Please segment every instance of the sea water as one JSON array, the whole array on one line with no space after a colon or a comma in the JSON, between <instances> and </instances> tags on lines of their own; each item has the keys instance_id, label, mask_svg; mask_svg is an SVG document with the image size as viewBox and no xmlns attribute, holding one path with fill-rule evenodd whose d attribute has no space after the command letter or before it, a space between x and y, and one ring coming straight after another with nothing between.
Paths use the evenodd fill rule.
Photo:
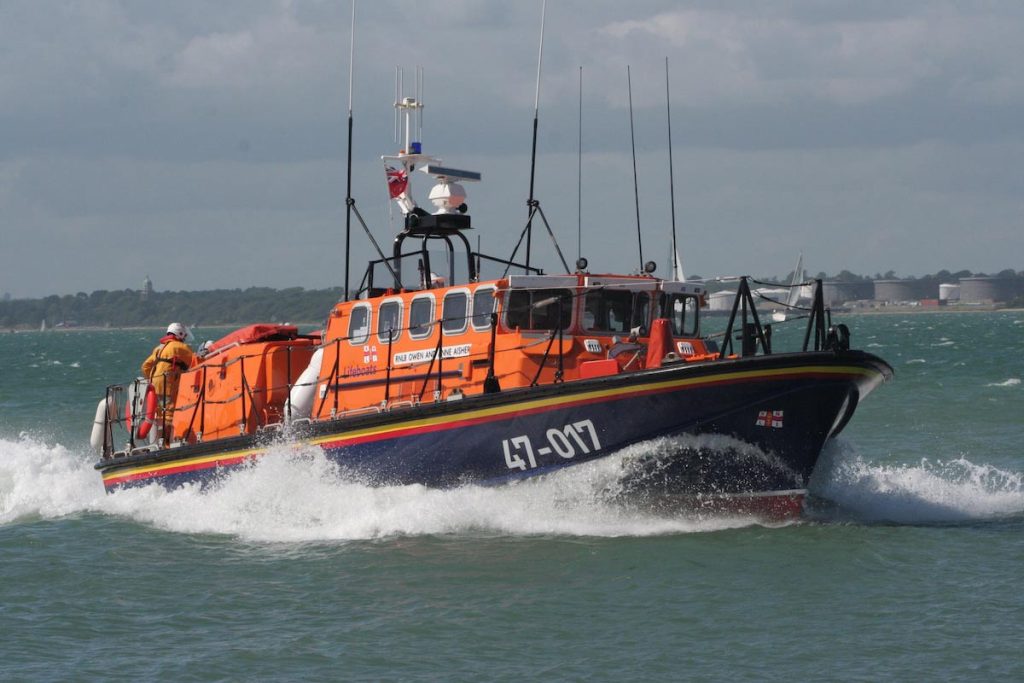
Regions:
<instances>
[{"instance_id":1,"label":"sea water","mask_svg":"<svg viewBox=\"0 0 1024 683\"><path fill-rule=\"evenodd\" d=\"M149 487L105 495L87 442L92 418L105 384L131 378L159 335L159 330L0 334L0 680L158 679L173 680L960 680L1024 680L1024 312L846 316L855 344L890 361L897 376L866 399L841 437L828 446L811 483L812 499L803 520L777 525L741 517L659 513L621 507L606 495L618 469L615 457L507 488L438 491L417 486L370 488L349 481L316 451L281 449L207 493ZM776 344L801 335L796 321L776 329ZM630 448L616 458L635 457L657 443Z\"/></svg>"}]
</instances>

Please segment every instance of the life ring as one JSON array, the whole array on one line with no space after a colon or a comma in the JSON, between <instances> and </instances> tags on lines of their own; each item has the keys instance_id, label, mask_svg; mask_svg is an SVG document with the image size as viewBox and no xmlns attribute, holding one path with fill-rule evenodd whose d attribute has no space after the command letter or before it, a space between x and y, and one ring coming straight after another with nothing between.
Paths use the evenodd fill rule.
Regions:
<instances>
[{"instance_id":1,"label":"life ring","mask_svg":"<svg viewBox=\"0 0 1024 683\"><path fill-rule=\"evenodd\" d=\"M138 438L142 439L146 438L149 434L155 421L156 410L157 406L157 398L155 390L152 385L147 385L146 391L143 401L143 418L139 425L136 434ZM132 413L132 402L130 401L126 404L125 411L125 418L128 431L131 432L133 428Z\"/></svg>"}]
</instances>

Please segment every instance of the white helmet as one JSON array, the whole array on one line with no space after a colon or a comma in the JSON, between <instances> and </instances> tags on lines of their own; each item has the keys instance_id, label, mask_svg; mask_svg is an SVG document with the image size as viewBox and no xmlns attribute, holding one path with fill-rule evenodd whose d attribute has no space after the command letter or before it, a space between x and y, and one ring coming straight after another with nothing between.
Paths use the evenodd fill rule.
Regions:
<instances>
[{"instance_id":1,"label":"white helmet","mask_svg":"<svg viewBox=\"0 0 1024 683\"><path fill-rule=\"evenodd\" d=\"M174 322L167 327L167 334L173 335L182 341L185 341L190 334L187 328L182 323Z\"/></svg>"}]
</instances>

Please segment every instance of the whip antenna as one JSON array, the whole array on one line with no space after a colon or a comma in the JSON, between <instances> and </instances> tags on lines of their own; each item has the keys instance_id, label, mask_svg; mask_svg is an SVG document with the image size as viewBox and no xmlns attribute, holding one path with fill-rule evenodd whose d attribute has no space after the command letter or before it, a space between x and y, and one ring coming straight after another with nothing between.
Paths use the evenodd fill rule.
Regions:
<instances>
[{"instance_id":1,"label":"whip antenna","mask_svg":"<svg viewBox=\"0 0 1024 683\"><path fill-rule=\"evenodd\" d=\"M532 272L542 273L541 269L530 267L532 225L535 215L539 214L565 272L570 272L557 240L538 201L534 197L534 189L539 110L540 79L543 51L544 19L546 11L546 0L542 6L542 13L535 99L535 103L529 189L529 196L527 203L529 208L528 219L508 262L503 277L513 265L520 266L514 263L515 256L524 239L526 240L526 260L523 266L525 274Z\"/></svg>"},{"instance_id":2,"label":"whip antenna","mask_svg":"<svg viewBox=\"0 0 1024 683\"><path fill-rule=\"evenodd\" d=\"M422 66L416 66L416 97L418 102L422 103L424 100L424 70ZM422 141L423 117L424 108L421 106L416 110L417 116L417 131L416 140Z\"/></svg>"},{"instance_id":3,"label":"whip antenna","mask_svg":"<svg viewBox=\"0 0 1024 683\"><path fill-rule=\"evenodd\" d=\"M349 300L350 268L350 248L351 220L353 204L352 191L352 152L353 130L353 97L355 16L356 0L352 0L350 47L350 59L348 101L347 174L346 185L346 208L345 255L345 278L344 301Z\"/></svg>"},{"instance_id":4,"label":"whip antenna","mask_svg":"<svg viewBox=\"0 0 1024 683\"><path fill-rule=\"evenodd\" d=\"M582 129L583 95L582 81L583 73L583 67L579 66L579 110L578 133L578 218L577 261L581 258L582 227Z\"/></svg>"},{"instance_id":5,"label":"whip antenna","mask_svg":"<svg viewBox=\"0 0 1024 683\"><path fill-rule=\"evenodd\" d=\"M531 253L532 227L532 221L534 210L534 190L539 109L540 84L543 50L544 27L546 12L546 0L542 4L542 14L540 32L540 40L538 52L537 74L535 92L535 110L533 122L533 130L530 175L528 205L530 209L529 219L526 236L526 256L525 265L529 270Z\"/></svg>"},{"instance_id":6,"label":"whip antenna","mask_svg":"<svg viewBox=\"0 0 1024 683\"><path fill-rule=\"evenodd\" d=\"M669 174L670 188L671 226L672 266L673 279L677 281L682 279L681 264L678 255L678 249L676 233L676 222L674 192L674 184L671 117L669 86L669 62L667 56L665 60L667 125L668 137Z\"/></svg>"},{"instance_id":7,"label":"whip antenna","mask_svg":"<svg viewBox=\"0 0 1024 683\"><path fill-rule=\"evenodd\" d=\"M638 245L640 261L640 273L644 272L644 263L642 249L642 241L640 221L639 199L637 173L635 144L635 140L633 118L633 108L631 90L631 83L630 68L627 64L627 79L631 140L635 199Z\"/></svg>"}]
</instances>

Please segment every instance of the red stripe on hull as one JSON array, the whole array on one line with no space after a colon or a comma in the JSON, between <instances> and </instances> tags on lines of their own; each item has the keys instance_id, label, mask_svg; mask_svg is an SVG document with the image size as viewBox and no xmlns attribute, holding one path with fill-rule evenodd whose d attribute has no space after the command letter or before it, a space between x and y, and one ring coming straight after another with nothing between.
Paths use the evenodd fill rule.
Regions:
<instances>
[{"instance_id":1,"label":"red stripe on hull","mask_svg":"<svg viewBox=\"0 0 1024 683\"><path fill-rule=\"evenodd\" d=\"M220 467L233 466L256 457L260 453L250 453L245 455L231 458L222 459L212 462L195 463L130 474L114 478L104 479L105 488L112 488L126 482L143 480L180 473Z\"/></svg>"}]
</instances>

